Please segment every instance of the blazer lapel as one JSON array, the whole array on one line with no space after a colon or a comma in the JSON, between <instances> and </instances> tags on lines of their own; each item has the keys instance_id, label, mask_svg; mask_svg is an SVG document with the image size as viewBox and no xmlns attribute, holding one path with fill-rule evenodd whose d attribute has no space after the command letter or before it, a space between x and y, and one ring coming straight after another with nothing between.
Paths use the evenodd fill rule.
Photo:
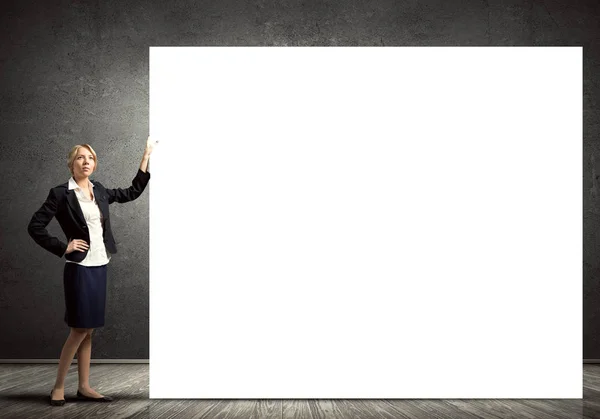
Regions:
<instances>
[{"instance_id":1,"label":"blazer lapel","mask_svg":"<svg viewBox=\"0 0 600 419\"><path fill-rule=\"evenodd\" d=\"M70 190L68 188L66 192L67 198L67 200L69 205L75 214L80 218L80 222L86 224L85 218L83 214L82 210L75 193L74 190Z\"/></svg>"},{"instance_id":2,"label":"blazer lapel","mask_svg":"<svg viewBox=\"0 0 600 419\"><path fill-rule=\"evenodd\" d=\"M105 195L103 190L100 190L100 188L96 182L92 181L91 181L94 185L94 196L101 214L103 225L106 218L105 210L107 214L108 212L107 203L105 200Z\"/></svg>"}]
</instances>

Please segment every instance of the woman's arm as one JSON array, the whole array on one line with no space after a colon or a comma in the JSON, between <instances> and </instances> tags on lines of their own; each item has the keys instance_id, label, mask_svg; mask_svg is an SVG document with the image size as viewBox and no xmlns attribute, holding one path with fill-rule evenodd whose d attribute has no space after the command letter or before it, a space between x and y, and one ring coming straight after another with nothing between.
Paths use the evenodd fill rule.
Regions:
<instances>
[{"instance_id":1,"label":"woman's arm","mask_svg":"<svg viewBox=\"0 0 600 419\"><path fill-rule=\"evenodd\" d=\"M28 227L28 232L35 242L47 250L59 257L64 256L68 246L56 237L50 235L47 230L46 227L55 215L57 210L57 200L52 188L50 190L47 199L39 210L35 212L30 221Z\"/></svg>"},{"instance_id":2,"label":"woman's arm","mask_svg":"<svg viewBox=\"0 0 600 419\"><path fill-rule=\"evenodd\" d=\"M106 188L109 205L114 202L123 203L135 200L140 196L148 184L150 177L150 173L147 171L149 162L149 157L158 141L154 142L148 137L146 146L138 172L132 181L132 186L126 189L119 188L111 189Z\"/></svg>"},{"instance_id":3,"label":"woman's arm","mask_svg":"<svg viewBox=\"0 0 600 419\"><path fill-rule=\"evenodd\" d=\"M118 188L113 189L105 188L108 198L108 203L112 204L113 202L124 203L132 201L138 198L142 194L148 183L150 178L150 172L143 172L141 168L137 171L136 175L132 181L132 185L126 189ZM103 186L100 182L95 182L100 185Z\"/></svg>"},{"instance_id":4,"label":"woman's arm","mask_svg":"<svg viewBox=\"0 0 600 419\"><path fill-rule=\"evenodd\" d=\"M140 170L143 172L147 172L150 154L146 150L144 153L140 166Z\"/></svg>"}]
</instances>

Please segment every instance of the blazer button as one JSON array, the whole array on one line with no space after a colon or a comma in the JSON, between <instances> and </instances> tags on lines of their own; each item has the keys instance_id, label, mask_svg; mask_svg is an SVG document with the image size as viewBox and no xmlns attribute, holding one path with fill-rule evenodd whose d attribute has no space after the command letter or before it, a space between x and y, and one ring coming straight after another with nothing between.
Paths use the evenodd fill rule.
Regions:
<instances>
[{"instance_id":1,"label":"blazer button","mask_svg":"<svg viewBox=\"0 0 600 419\"><path fill-rule=\"evenodd\" d=\"M82 226L83 229L87 229L88 228L87 225Z\"/></svg>"}]
</instances>

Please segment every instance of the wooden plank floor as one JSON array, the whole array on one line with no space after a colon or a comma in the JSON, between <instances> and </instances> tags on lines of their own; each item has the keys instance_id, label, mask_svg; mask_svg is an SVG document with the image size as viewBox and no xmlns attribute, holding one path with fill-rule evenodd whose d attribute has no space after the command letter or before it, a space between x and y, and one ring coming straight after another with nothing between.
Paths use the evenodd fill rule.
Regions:
<instances>
[{"instance_id":1,"label":"wooden plank floor","mask_svg":"<svg viewBox=\"0 0 600 419\"><path fill-rule=\"evenodd\" d=\"M0 364L0 418L125 418L279 418L283 419L302 418L422 418L431 419L452 418L479 419L536 418L553 419L600 418L600 364L584 364L584 400L498 399L431 399L359 400L355 399L329 400L170 400L149 400L149 364L91 364L91 384L101 393L112 396L115 400L111 403L94 403L78 402L74 400L77 383L77 365L73 364L69 371L66 384L66 406L53 407L48 404L48 396L54 382L57 364Z\"/></svg>"}]
</instances>

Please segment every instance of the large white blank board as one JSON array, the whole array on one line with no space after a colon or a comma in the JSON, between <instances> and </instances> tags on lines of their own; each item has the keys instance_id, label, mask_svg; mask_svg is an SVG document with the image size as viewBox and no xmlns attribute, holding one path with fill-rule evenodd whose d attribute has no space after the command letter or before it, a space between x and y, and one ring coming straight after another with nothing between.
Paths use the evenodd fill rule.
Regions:
<instances>
[{"instance_id":1,"label":"large white blank board","mask_svg":"<svg viewBox=\"0 0 600 419\"><path fill-rule=\"evenodd\" d=\"M582 397L582 166L582 48L367 48L151 47L150 52L150 134L161 142L150 163L150 397L155 398L578 398Z\"/></svg>"}]
</instances>

